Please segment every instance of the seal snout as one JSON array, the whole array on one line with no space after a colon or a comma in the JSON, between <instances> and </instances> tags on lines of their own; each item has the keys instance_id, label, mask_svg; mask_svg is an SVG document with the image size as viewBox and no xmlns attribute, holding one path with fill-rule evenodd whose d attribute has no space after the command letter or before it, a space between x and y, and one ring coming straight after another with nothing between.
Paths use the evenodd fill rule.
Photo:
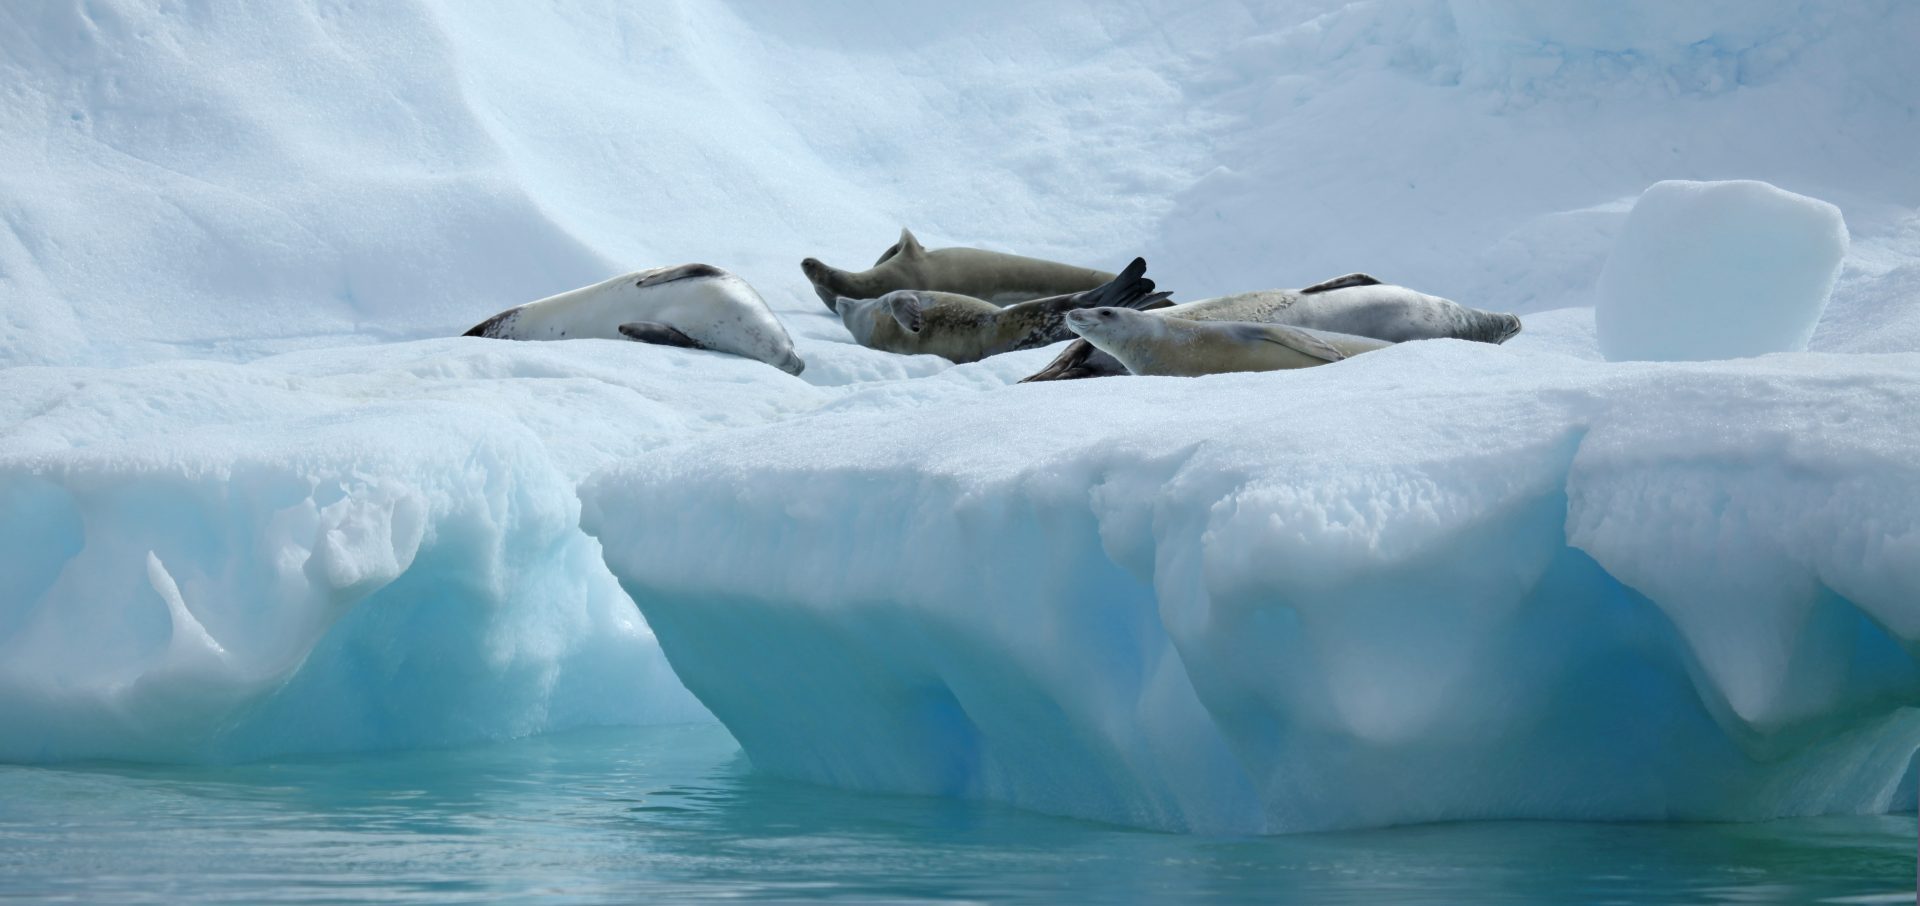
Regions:
<instances>
[{"instance_id":1,"label":"seal snout","mask_svg":"<svg viewBox=\"0 0 1920 906\"><path fill-rule=\"evenodd\" d=\"M1086 331L1104 323L1111 324L1118 316L1115 309L1110 307L1071 310L1065 314L1068 325L1075 333L1085 335Z\"/></svg>"},{"instance_id":2,"label":"seal snout","mask_svg":"<svg viewBox=\"0 0 1920 906\"><path fill-rule=\"evenodd\" d=\"M1522 331L1522 321L1518 316L1507 314L1502 316L1503 320L1496 343L1503 343L1517 335Z\"/></svg>"},{"instance_id":3,"label":"seal snout","mask_svg":"<svg viewBox=\"0 0 1920 906\"><path fill-rule=\"evenodd\" d=\"M774 366L794 376L799 376L805 369L805 362L796 354L789 351L783 359Z\"/></svg>"}]
</instances>

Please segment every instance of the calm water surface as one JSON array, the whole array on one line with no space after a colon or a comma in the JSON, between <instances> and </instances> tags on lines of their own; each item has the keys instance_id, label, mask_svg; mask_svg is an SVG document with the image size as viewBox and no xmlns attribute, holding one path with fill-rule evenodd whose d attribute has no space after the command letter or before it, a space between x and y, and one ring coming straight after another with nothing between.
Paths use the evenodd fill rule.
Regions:
<instances>
[{"instance_id":1,"label":"calm water surface","mask_svg":"<svg viewBox=\"0 0 1920 906\"><path fill-rule=\"evenodd\" d=\"M754 777L723 729L704 726L576 733L469 749L216 767L71 766L54 769L0 766L0 899L141 902L221 901L318 903L376 899L400 902L782 900L1069 902L1297 901L1310 903L1661 902L1716 903L1913 902L1916 836L1914 816L1799 820L1750 825L1467 824L1266 838L1203 838L1143 832L1030 815L990 804L851 794Z\"/></svg>"}]
</instances>

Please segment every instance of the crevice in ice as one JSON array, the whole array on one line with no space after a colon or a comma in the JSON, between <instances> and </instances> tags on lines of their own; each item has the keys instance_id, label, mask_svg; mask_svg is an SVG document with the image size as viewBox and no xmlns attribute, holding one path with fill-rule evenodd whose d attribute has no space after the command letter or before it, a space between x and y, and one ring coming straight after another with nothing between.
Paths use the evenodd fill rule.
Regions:
<instances>
[{"instance_id":1,"label":"crevice in ice","mask_svg":"<svg viewBox=\"0 0 1920 906\"><path fill-rule=\"evenodd\" d=\"M162 670L225 668L228 664L229 654L193 615L181 594L177 584L157 555L150 551L147 555L148 578L154 592L160 596L167 608L171 626L166 649L155 669Z\"/></svg>"}]
</instances>

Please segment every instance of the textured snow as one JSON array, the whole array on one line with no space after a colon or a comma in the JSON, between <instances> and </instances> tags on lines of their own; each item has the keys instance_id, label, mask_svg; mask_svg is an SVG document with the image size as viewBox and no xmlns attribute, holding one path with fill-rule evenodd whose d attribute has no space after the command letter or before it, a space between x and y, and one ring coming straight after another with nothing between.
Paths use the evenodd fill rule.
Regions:
<instances>
[{"instance_id":1,"label":"textured snow","mask_svg":"<svg viewBox=\"0 0 1920 906\"><path fill-rule=\"evenodd\" d=\"M1841 211L1829 204L1754 181L1698 182L1668 181L1654 184L1637 201L1601 275L1596 324L1601 350L1611 360L1706 360L1805 350L1823 313L1849 243Z\"/></svg>"},{"instance_id":2,"label":"textured snow","mask_svg":"<svg viewBox=\"0 0 1920 906\"><path fill-rule=\"evenodd\" d=\"M1554 5L1488 0L903 4L299 2L51 0L0 8L0 759L233 759L280 753L449 744L578 725L722 718L760 769L858 788L994 797L1042 810L1172 829L1270 831L1468 817L1757 817L1885 808L1916 745L1915 353L1920 350L1918 6L1900 1ZM971 244L1098 265L1141 255L1178 300L1309 283L1354 270L1527 320L1510 344L1413 343L1300 374L1011 386L1057 350L1031 350L964 366L854 347L800 278L798 260L869 261L906 225L931 246ZM1601 362L1595 289L1647 186L1663 180L1756 180L1837 206L1852 240L1805 352L1699 364ZM808 366L800 379L741 358L607 341L523 344L451 337L504 308L641 268L698 260L740 273L777 310Z\"/></svg>"}]
</instances>

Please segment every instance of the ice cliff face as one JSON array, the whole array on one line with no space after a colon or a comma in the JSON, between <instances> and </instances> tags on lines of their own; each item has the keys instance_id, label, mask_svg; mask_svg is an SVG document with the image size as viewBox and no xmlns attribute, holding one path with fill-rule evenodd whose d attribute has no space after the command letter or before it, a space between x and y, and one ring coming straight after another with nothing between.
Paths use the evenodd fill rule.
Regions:
<instances>
[{"instance_id":1,"label":"ice cliff face","mask_svg":"<svg viewBox=\"0 0 1920 906\"><path fill-rule=\"evenodd\" d=\"M1176 829L1277 831L1478 817L1739 818L1886 807L1920 734L1904 709L1920 686L1912 657L1919 471L1911 357L1809 357L1673 369L1609 366L1435 341L1306 372L1102 384L1030 385L911 412L849 413L675 448L589 481L585 522L687 683L735 733L757 765L788 775L859 787L990 796L1057 813ZM664 523L637 514L699 508L703 517ZM712 558L756 568L714 572Z\"/></svg>"}]
</instances>

